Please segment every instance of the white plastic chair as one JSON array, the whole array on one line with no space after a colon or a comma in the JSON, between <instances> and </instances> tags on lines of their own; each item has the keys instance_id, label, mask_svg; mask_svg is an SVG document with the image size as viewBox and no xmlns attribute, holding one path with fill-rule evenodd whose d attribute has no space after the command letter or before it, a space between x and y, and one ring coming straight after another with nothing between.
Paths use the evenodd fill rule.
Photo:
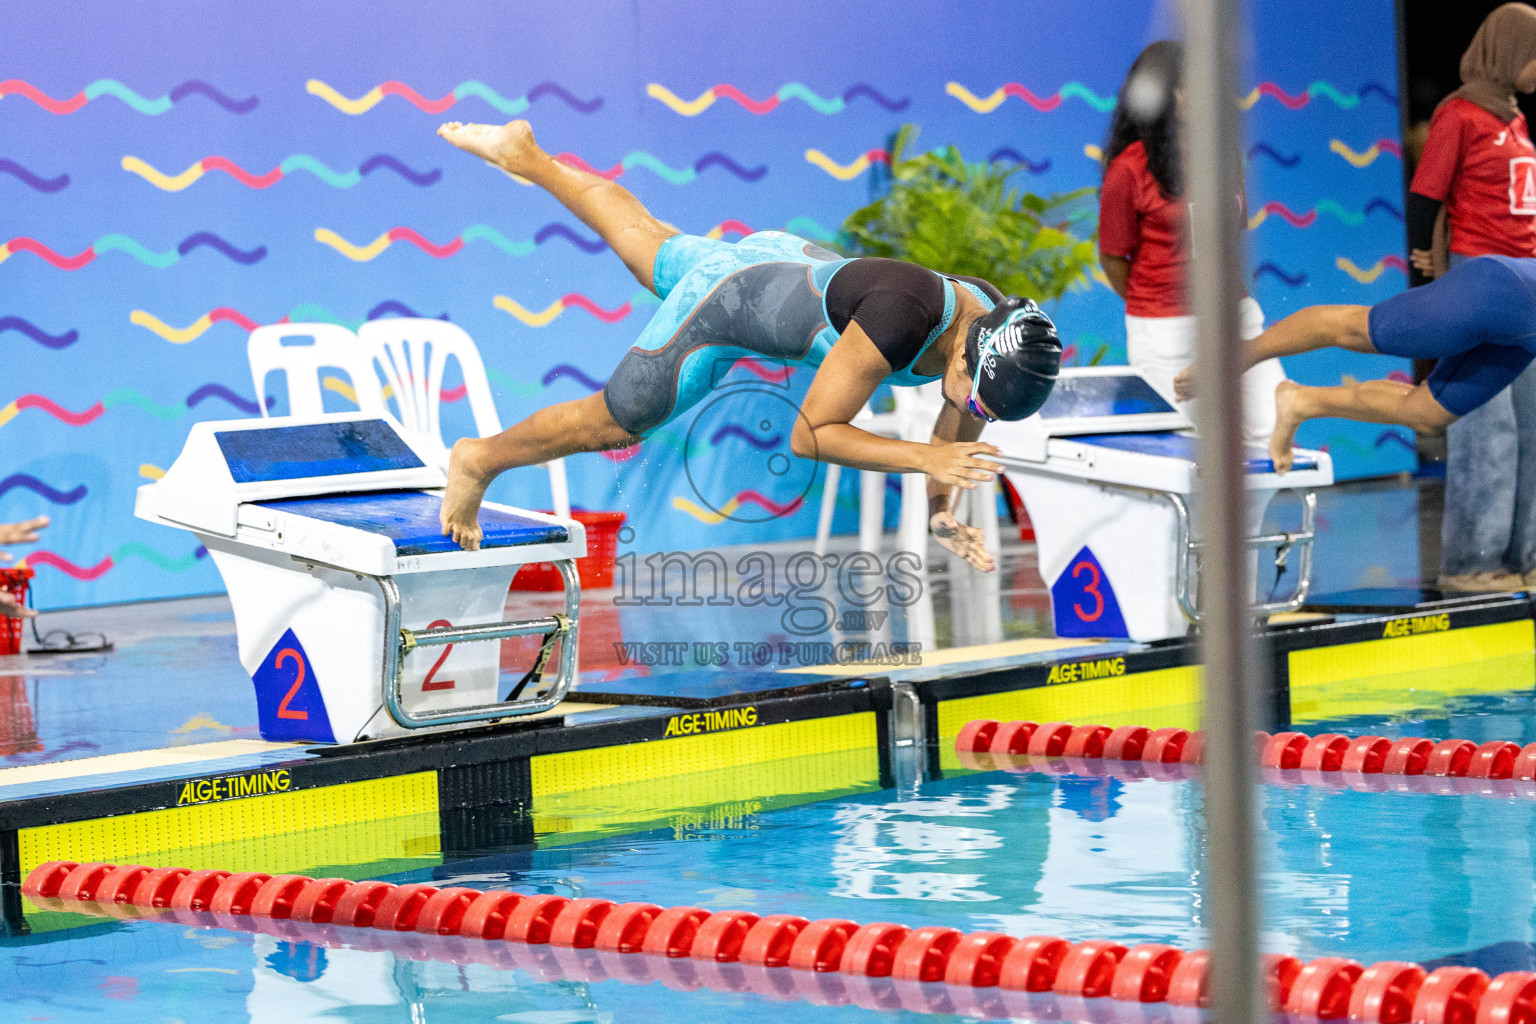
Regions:
<instances>
[{"instance_id":1,"label":"white plastic chair","mask_svg":"<svg viewBox=\"0 0 1536 1024\"><path fill-rule=\"evenodd\" d=\"M881 436L926 444L943 403L941 382L936 381L916 388L902 387L892 388L896 410L886 413L873 413L866 407L851 424ZM901 506L898 529L898 550L926 555L929 519L926 475L903 473ZM878 553L883 529L886 473L860 470L860 506L859 549ZM956 517L983 529L987 546L996 558L1000 550L994 487L978 487L975 491L963 492ZM830 534L842 467L828 463L814 552L824 555Z\"/></svg>"},{"instance_id":2,"label":"white plastic chair","mask_svg":"<svg viewBox=\"0 0 1536 1024\"><path fill-rule=\"evenodd\" d=\"M474 342L463 329L447 321L422 318L381 318L363 324L357 333L362 344L376 358L395 399L400 423L438 456L439 462L446 470L450 448L441 435L440 417L441 391L448 359L457 358L477 433L481 437L490 437L502 431L482 359ZM547 462L555 514L569 518L570 505L563 458Z\"/></svg>"},{"instance_id":3,"label":"white plastic chair","mask_svg":"<svg viewBox=\"0 0 1536 1024\"><path fill-rule=\"evenodd\" d=\"M287 323L261 326L250 332L247 351L257 401L263 417L270 416L265 399L265 380L274 371L284 372L290 415L311 417L323 415L322 371L331 367L347 373L360 411L383 413L387 411L383 392L369 347L346 327L328 323Z\"/></svg>"}]
</instances>

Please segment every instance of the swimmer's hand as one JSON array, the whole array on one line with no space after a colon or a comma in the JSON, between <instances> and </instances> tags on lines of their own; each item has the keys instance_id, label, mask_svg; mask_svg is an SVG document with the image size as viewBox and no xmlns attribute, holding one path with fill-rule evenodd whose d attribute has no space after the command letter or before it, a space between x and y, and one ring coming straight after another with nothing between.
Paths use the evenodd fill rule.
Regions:
<instances>
[{"instance_id":1,"label":"swimmer's hand","mask_svg":"<svg viewBox=\"0 0 1536 1024\"><path fill-rule=\"evenodd\" d=\"M18 603L14 597L6 591L0 590L0 617L19 618L25 619L35 617L37 612Z\"/></svg>"},{"instance_id":2,"label":"swimmer's hand","mask_svg":"<svg viewBox=\"0 0 1536 1024\"><path fill-rule=\"evenodd\" d=\"M951 443L929 444L921 470L932 479L947 487L958 486L967 489L974 489L978 483L990 483L1001 470L1001 466L981 456L1002 454L996 446L983 442L959 442Z\"/></svg>"},{"instance_id":3,"label":"swimmer's hand","mask_svg":"<svg viewBox=\"0 0 1536 1024\"><path fill-rule=\"evenodd\" d=\"M1176 397L1179 401L1191 401L1195 396L1196 390L1195 386L1194 367L1192 364L1179 373L1174 380L1174 389Z\"/></svg>"},{"instance_id":4,"label":"swimmer's hand","mask_svg":"<svg viewBox=\"0 0 1536 1024\"><path fill-rule=\"evenodd\" d=\"M940 545L964 559L980 572L995 572L996 565L985 545L984 534L981 529L959 522L953 514L946 510L934 514L930 520L930 529Z\"/></svg>"}]
</instances>

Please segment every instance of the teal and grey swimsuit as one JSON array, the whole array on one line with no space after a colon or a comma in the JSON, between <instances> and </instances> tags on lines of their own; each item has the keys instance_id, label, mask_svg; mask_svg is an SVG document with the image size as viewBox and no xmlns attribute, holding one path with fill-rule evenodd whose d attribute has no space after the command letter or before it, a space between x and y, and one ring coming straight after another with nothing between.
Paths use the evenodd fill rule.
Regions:
<instances>
[{"instance_id":1,"label":"teal and grey swimsuit","mask_svg":"<svg viewBox=\"0 0 1536 1024\"><path fill-rule=\"evenodd\" d=\"M913 265L888 260L844 259L798 236L763 230L735 243L677 234L660 246L654 268L654 289L664 303L604 386L604 398L614 421L635 436L646 436L702 401L740 358L757 357L816 368L850 321L858 322L894 368L886 382L899 386L917 386L938 378L917 374L912 367L951 324L956 304L955 287L966 287L990 309L1001 297L987 282L941 276ZM864 265L831 288L834 277L856 263Z\"/></svg>"}]
</instances>

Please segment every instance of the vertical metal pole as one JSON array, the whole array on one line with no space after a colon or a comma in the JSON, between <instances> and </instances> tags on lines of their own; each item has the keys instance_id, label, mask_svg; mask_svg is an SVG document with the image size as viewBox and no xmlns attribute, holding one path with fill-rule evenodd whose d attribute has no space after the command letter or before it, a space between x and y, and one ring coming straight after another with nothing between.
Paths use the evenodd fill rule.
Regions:
<instances>
[{"instance_id":1,"label":"vertical metal pole","mask_svg":"<svg viewBox=\"0 0 1536 1024\"><path fill-rule=\"evenodd\" d=\"M1184 76L1187 105L1187 193L1192 212L1192 296L1199 327L1200 522L1205 543L1201 585L1206 739L1205 796L1208 861L1206 890L1211 934L1213 1019L1224 1024L1256 1024L1265 1017L1258 974L1253 741L1257 665L1250 649L1250 588L1245 544L1246 504L1241 377L1243 369L1238 309L1243 294L1241 230L1242 142L1235 102L1243 0L1185 0L1187 43Z\"/></svg>"}]
</instances>

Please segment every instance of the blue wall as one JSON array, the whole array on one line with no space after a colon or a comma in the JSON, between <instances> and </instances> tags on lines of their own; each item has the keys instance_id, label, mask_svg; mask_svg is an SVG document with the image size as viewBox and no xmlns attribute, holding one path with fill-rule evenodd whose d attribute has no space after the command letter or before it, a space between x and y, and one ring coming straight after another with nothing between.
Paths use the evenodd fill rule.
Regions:
<instances>
[{"instance_id":1,"label":"blue wall","mask_svg":"<svg viewBox=\"0 0 1536 1024\"><path fill-rule=\"evenodd\" d=\"M1129 0L935 2L739 5L673 0L636 5L577 0L492 5L452 0L427 6L275 3L241 7L172 0L150 5L13 0L8 9L0 135L0 287L0 522L46 510L56 521L31 559L43 608L213 591L220 581L192 538L132 519L133 489L174 460L191 421L255 414L241 323L445 313L480 344L504 423L595 388L630 344L652 307L622 266L552 200L451 149L432 134L442 119L501 120L526 110L545 146L624 173L620 180L662 217L695 234L744 225L826 232L869 196L871 175L852 166L906 120L921 124L924 143L1029 162L1023 181L1041 193L1097 183L1098 167L1084 149L1103 140L1108 107L1126 67L1142 44L1169 31L1164 3ZM1248 110L1250 211L1269 211L1251 234L1253 289L1272 320L1314 301L1374 302L1403 286L1393 7L1391 0L1262 0L1248 88L1266 90ZM699 430L683 473L684 422L621 459L592 455L570 460L577 504L628 510L642 551L798 537L813 533L820 479L798 471L777 479L755 467L789 422L761 397L744 420L761 432ZM1302 441L1331 448L1341 475L1375 475L1412 466L1407 432L1331 422L1309 426ZM1105 286L1095 285L1055 310L1076 359L1124 359L1122 308ZM1325 353L1293 362L1291 373L1313 384L1406 370L1402 362ZM759 523L709 522L701 498L719 507L746 489L779 506L806 492L800 511ZM537 507L548 503L543 473L525 469L497 484L492 498ZM399 239L368 259L352 259L316 235L322 229L360 248L398 228L418 232L440 255ZM777 108L755 113L728 96L677 110L723 82ZM1044 100L979 101L1016 82ZM247 186L208 158L223 157L256 178ZM449 426L468 430L465 402L447 405ZM520 319L496 304L498 295L531 312ZM369 95L378 102L355 114L341 108ZM15 238L32 238L50 251L43 258Z\"/></svg>"}]
</instances>

